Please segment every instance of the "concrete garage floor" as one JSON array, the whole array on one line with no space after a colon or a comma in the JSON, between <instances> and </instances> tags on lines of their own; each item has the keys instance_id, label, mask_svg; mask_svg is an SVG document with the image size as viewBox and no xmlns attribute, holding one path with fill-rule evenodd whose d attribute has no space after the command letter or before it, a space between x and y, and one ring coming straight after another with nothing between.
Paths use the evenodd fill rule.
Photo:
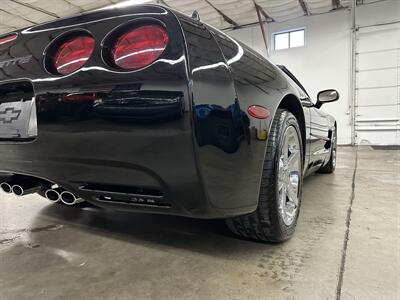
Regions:
<instances>
[{"instance_id":1,"label":"concrete garage floor","mask_svg":"<svg viewBox=\"0 0 400 300\"><path fill-rule=\"evenodd\" d=\"M399 239L400 151L373 150L369 147L341 147L338 156L338 167L334 175L317 174L305 180L302 210L296 234L292 240L281 245L265 244L241 240L232 236L221 221L208 221L166 216L118 213L90 208L74 208L51 204L35 195L18 198L0 193L0 299L213 299L400 299L400 244Z\"/></svg>"}]
</instances>

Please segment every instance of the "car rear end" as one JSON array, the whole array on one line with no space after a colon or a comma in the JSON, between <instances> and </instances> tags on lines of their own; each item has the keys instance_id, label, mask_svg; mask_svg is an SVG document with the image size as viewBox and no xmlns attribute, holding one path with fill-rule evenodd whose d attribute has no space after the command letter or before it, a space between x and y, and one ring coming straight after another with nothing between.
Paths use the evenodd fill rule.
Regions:
<instances>
[{"instance_id":1,"label":"car rear end","mask_svg":"<svg viewBox=\"0 0 400 300\"><path fill-rule=\"evenodd\" d=\"M0 168L2 181L10 186L22 184L28 189L44 194L45 190L57 187L98 205L124 210L135 210L210 218L233 214L214 209L207 199L198 173L193 135L188 70L184 37L179 22L174 13L160 6L143 5L117 9L106 9L25 29L14 33L0 36Z\"/></svg>"}]
</instances>

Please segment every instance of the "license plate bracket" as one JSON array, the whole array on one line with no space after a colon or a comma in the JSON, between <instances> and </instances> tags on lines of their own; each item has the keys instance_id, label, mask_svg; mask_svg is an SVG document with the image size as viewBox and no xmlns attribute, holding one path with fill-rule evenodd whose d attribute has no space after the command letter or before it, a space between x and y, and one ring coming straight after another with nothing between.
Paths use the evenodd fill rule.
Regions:
<instances>
[{"instance_id":1,"label":"license plate bracket","mask_svg":"<svg viewBox=\"0 0 400 300\"><path fill-rule=\"evenodd\" d=\"M20 83L10 83L0 86L0 140L9 139L31 139L37 137L37 124L36 103L31 83L24 82ZM31 87L30 89L26 86Z\"/></svg>"}]
</instances>

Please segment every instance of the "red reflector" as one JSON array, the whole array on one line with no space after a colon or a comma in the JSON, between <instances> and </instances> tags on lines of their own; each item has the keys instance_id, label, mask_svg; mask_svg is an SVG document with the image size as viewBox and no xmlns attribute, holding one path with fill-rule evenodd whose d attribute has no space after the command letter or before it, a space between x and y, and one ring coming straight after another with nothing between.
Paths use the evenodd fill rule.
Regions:
<instances>
[{"instance_id":1,"label":"red reflector","mask_svg":"<svg viewBox=\"0 0 400 300\"><path fill-rule=\"evenodd\" d=\"M119 37L118 37L111 50L111 57L116 66L125 69L139 69L151 64L162 54L166 47L169 39L167 32L161 25L145 25L126 32Z\"/></svg>"},{"instance_id":2,"label":"red reflector","mask_svg":"<svg viewBox=\"0 0 400 300\"><path fill-rule=\"evenodd\" d=\"M73 37L61 44L56 53L53 60L54 67L57 72L62 75L66 75L71 73L77 70L83 66L87 61L90 57L94 49L95 41L92 37L88 36L80 36L76 37Z\"/></svg>"},{"instance_id":3,"label":"red reflector","mask_svg":"<svg viewBox=\"0 0 400 300\"><path fill-rule=\"evenodd\" d=\"M262 106L258 105L250 105L247 110L250 116L251 116L258 119L267 119L270 115L270 111L266 108Z\"/></svg>"},{"instance_id":4,"label":"red reflector","mask_svg":"<svg viewBox=\"0 0 400 300\"><path fill-rule=\"evenodd\" d=\"M64 101L89 101L96 100L96 98L97 98L95 93L91 94L72 94L64 95L63 98Z\"/></svg>"},{"instance_id":5,"label":"red reflector","mask_svg":"<svg viewBox=\"0 0 400 300\"><path fill-rule=\"evenodd\" d=\"M16 40L18 35L16 34L13 34L3 37L0 38L0 45L8 43L12 41Z\"/></svg>"}]
</instances>

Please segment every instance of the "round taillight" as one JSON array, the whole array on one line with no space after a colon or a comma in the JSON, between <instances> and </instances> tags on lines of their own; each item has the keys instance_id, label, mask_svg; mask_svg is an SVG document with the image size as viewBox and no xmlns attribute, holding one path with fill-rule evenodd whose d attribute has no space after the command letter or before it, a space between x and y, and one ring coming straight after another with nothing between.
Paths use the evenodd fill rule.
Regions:
<instances>
[{"instance_id":1,"label":"round taillight","mask_svg":"<svg viewBox=\"0 0 400 300\"><path fill-rule=\"evenodd\" d=\"M123 69L139 69L149 65L159 58L167 46L169 38L165 28L159 25L144 25L139 27L138 27L124 33L117 38L111 48L111 59L116 66Z\"/></svg>"},{"instance_id":2,"label":"round taillight","mask_svg":"<svg viewBox=\"0 0 400 300\"><path fill-rule=\"evenodd\" d=\"M92 54L95 46L95 41L93 37L87 36L77 36L68 39L61 43L55 53L53 57L53 68L58 74L65 75L69 74L81 68L85 64Z\"/></svg>"},{"instance_id":3,"label":"round taillight","mask_svg":"<svg viewBox=\"0 0 400 300\"><path fill-rule=\"evenodd\" d=\"M258 119L267 119L270 115L270 111L266 108L262 106L258 105L250 105L247 110L250 116L251 116Z\"/></svg>"}]
</instances>

